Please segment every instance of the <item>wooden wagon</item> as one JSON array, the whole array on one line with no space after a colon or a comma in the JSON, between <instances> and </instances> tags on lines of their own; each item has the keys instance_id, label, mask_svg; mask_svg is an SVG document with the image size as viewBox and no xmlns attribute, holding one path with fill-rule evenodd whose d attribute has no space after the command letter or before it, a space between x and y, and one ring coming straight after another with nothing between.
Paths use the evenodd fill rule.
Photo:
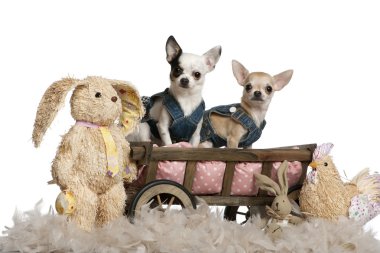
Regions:
<instances>
[{"instance_id":1,"label":"wooden wagon","mask_svg":"<svg viewBox=\"0 0 380 253\"><path fill-rule=\"evenodd\" d=\"M306 175L308 165L311 161L313 152L317 145L311 144L265 149L239 149L217 148L183 148L153 147L151 143L131 143L131 159L137 162L139 166L146 165L140 178L132 184L126 185L126 190L128 197L126 208L126 212L132 220L138 214L142 206L150 203L151 208L155 207L164 209L171 208L173 205L185 208L196 208L196 197L191 193L197 161L222 161L226 163L221 192L217 194L213 194L195 195L206 201L209 206L225 206L224 215L226 219L235 220L239 214L243 215L246 221L251 215L250 207L269 205L273 202L274 197L267 194L267 192L260 190L256 196L231 196L231 190L232 180L235 170L235 164L241 162L258 162L262 163L262 174L270 176L272 166L273 162L288 160L289 161L299 161L302 165L302 173L297 183L293 186L289 188L288 195L292 200L298 200L299 192ZM165 161L186 161L186 167L183 185L170 180L156 180L158 162ZM243 213L239 212L239 207L247 207Z\"/></svg>"}]
</instances>

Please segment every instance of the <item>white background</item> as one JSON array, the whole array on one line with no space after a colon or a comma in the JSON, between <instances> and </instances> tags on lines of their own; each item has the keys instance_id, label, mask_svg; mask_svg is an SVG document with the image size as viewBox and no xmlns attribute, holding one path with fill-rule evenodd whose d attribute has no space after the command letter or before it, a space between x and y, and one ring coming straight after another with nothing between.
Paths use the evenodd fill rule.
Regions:
<instances>
[{"instance_id":1,"label":"white background","mask_svg":"<svg viewBox=\"0 0 380 253\"><path fill-rule=\"evenodd\" d=\"M275 95L267 116L267 125L260 140L254 144L254 148L262 148L298 144L331 142L335 144L333 151L334 160L342 175L352 178L358 171L366 167L379 171L378 157L379 135L379 114L380 102L378 97L380 46L379 32L380 16L376 1L227 1L104 1L14 1L0 2L0 104L1 162L0 191L0 230L13 224L11 218L16 207L21 211L31 210L36 202L43 198L45 211L53 204L59 187L46 184L51 179L50 166L60 141L60 135L64 134L73 123L69 110L68 101L48 130L40 148L36 149L32 146L31 135L37 106L44 92L51 83L69 75L78 78L83 78L89 75L99 75L109 78L132 81L143 95L150 95L167 87L169 78L169 66L165 58L165 42L169 35L174 35L184 51L200 54L217 45L222 45L222 56L214 71L207 76L204 97L207 107L240 101L241 89L234 79L231 69L231 60L235 58L252 71L263 71L276 74L290 68L294 69L294 75L288 86ZM380 216L367 226L380 232Z\"/></svg>"}]
</instances>

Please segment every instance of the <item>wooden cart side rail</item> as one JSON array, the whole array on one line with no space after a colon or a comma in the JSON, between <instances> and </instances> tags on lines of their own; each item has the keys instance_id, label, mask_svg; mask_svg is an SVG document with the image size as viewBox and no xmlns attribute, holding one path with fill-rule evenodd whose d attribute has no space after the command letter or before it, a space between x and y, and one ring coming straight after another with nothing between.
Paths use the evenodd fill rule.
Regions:
<instances>
[{"instance_id":1,"label":"wooden cart side rail","mask_svg":"<svg viewBox=\"0 0 380 253\"><path fill-rule=\"evenodd\" d=\"M192 190L192 186L194 181L196 169L196 166L197 162L195 161L189 161L191 162L187 162L185 172L184 180L183 184L185 188L191 192Z\"/></svg>"},{"instance_id":2,"label":"wooden cart side rail","mask_svg":"<svg viewBox=\"0 0 380 253\"><path fill-rule=\"evenodd\" d=\"M248 162L277 161L289 160L290 161L298 161L302 162L311 160L312 151L309 149L286 149L282 148L270 149L235 149L213 148L197 148L153 147L149 155L149 160L160 161L170 160L183 161L223 161L227 162L232 161ZM131 156L132 160L146 160L147 155L145 147L133 146L135 147L131 147Z\"/></svg>"},{"instance_id":3,"label":"wooden cart side rail","mask_svg":"<svg viewBox=\"0 0 380 253\"><path fill-rule=\"evenodd\" d=\"M268 176L270 179L271 177L271 173L273 165L273 163L271 162L263 162L262 165L262 169L261 174ZM260 188L258 192L257 196L266 196L269 194L264 190L263 190Z\"/></svg>"},{"instance_id":4,"label":"wooden cart side rail","mask_svg":"<svg viewBox=\"0 0 380 253\"><path fill-rule=\"evenodd\" d=\"M275 197L267 194L262 194L264 195L248 196L233 196L211 195L204 195L196 196L203 199L209 204L207 205L214 205L223 206L227 205L232 206L248 206L261 205L259 206L271 205ZM299 198L299 194L300 190L295 190L288 194L289 199L296 200Z\"/></svg>"},{"instance_id":5,"label":"wooden cart side rail","mask_svg":"<svg viewBox=\"0 0 380 253\"><path fill-rule=\"evenodd\" d=\"M200 196L196 196L203 199L208 203L206 204L210 205L225 206L227 202L229 207L230 206L247 206L262 205L260 206L270 205L273 201L274 197L272 196L254 196L256 197L248 196Z\"/></svg>"},{"instance_id":6,"label":"wooden cart side rail","mask_svg":"<svg viewBox=\"0 0 380 253\"><path fill-rule=\"evenodd\" d=\"M230 161L228 162L227 162L223 179L221 195L224 196L230 196L231 192L231 189L235 167L236 162L232 162Z\"/></svg>"}]
</instances>

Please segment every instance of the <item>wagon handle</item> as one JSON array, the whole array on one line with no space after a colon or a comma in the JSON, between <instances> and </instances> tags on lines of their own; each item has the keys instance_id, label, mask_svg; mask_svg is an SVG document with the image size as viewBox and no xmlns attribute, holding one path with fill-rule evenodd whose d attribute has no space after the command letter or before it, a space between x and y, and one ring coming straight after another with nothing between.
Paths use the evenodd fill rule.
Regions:
<instances>
[{"instance_id":1,"label":"wagon handle","mask_svg":"<svg viewBox=\"0 0 380 253\"><path fill-rule=\"evenodd\" d=\"M138 162L138 165L147 165L149 164L152 152L153 145L152 142L130 142L131 151L130 155L131 159Z\"/></svg>"}]
</instances>

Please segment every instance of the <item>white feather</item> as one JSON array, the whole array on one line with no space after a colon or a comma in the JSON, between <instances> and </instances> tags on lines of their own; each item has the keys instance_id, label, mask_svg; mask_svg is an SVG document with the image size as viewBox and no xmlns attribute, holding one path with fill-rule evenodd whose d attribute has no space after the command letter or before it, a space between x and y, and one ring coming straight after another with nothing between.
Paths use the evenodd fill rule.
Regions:
<instances>
[{"instance_id":1,"label":"white feather","mask_svg":"<svg viewBox=\"0 0 380 253\"><path fill-rule=\"evenodd\" d=\"M260 217L255 217L243 226L236 223L223 220L221 212L214 212L201 200L197 210L171 210L164 214L157 210L151 210L147 207L142 210L142 218L136 219L132 225L127 218L123 217L102 228L97 229L91 232L86 232L78 228L72 223L68 223L64 217L52 213L42 214L40 209L41 203L37 204L34 210L22 214L19 212L15 212L15 226L4 231L5 237L0 237L0 251L37 252L130 252L136 253L161 252L205 252L209 253L226 252L347 252L347 248L353 249L357 252L380 252L380 242L376 240L371 232L364 232L362 226L352 220L342 219L335 223L318 219L314 219L296 226L283 227L283 237L273 242L259 227Z\"/></svg>"}]
</instances>

